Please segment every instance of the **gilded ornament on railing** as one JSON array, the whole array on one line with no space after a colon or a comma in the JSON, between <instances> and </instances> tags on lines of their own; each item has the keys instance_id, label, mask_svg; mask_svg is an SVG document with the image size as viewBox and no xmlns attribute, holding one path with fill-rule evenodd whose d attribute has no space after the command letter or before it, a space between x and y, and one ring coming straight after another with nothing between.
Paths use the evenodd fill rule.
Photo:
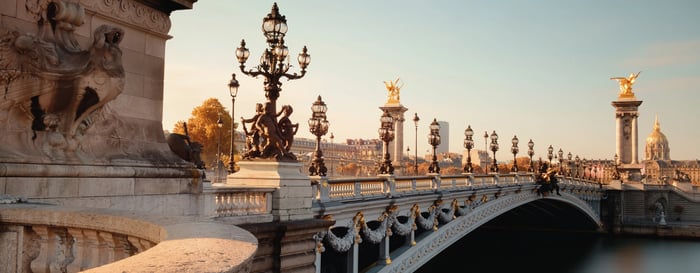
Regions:
<instances>
[{"instance_id":1,"label":"gilded ornament on railing","mask_svg":"<svg viewBox=\"0 0 700 273\"><path fill-rule=\"evenodd\" d=\"M384 81L385 86L388 92L388 95L387 104L396 104L400 103L400 90L403 86L403 84L401 84L401 86L398 85L400 78L398 78L394 81Z\"/></svg>"},{"instance_id":2,"label":"gilded ornament on railing","mask_svg":"<svg viewBox=\"0 0 700 273\"><path fill-rule=\"evenodd\" d=\"M634 98L635 96L632 90L632 87L641 71L636 74L632 73L627 77L613 77L609 78L612 80L616 80L619 82L620 88L619 98Z\"/></svg>"}]
</instances>

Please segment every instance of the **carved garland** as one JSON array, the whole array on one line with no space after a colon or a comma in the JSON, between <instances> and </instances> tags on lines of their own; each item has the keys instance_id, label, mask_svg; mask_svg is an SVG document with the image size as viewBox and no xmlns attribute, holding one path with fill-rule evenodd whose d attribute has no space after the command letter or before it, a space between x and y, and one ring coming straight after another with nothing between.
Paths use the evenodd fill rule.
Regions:
<instances>
[{"instance_id":1,"label":"carved garland","mask_svg":"<svg viewBox=\"0 0 700 273\"><path fill-rule=\"evenodd\" d=\"M398 207L394 205L389 207L377 220L380 224L378 228L371 230L366 223L362 212L358 212L350 225L346 234L341 238L337 237L330 229L326 232L319 233L313 237L318 242L317 249L318 254L326 250L321 241L326 241L336 252L347 252L353 244L358 244L362 242L363 238L374 244L379 243L384 237L392 235L392 228L395 233L401 236L409 235L419 225L422 229L438 231L438 222L451 223L440 234L426 245L421 246L416 250L411 252L411 256L403 259L389 267L385 268L389 272L403 272L407 269L417 266L421 260L435 251L443 248L458 235L462 234L476 228L478 224L491 217L497 213L524 203L530 200L541 199L535 192L531 191L515 195L510 198L499 199L491 205L478 208L490 201L487 195L483 195L477 200L476 195L464 200L464 206L460 206L458 200L454 199L447 208L441 208L442 200L436 200L426 212L427 216L423 216L418 205L414 204L411 208L406 222L402 223L398 220ZM567 194L563 197L550 198L567 200L582 209L594 210L590 204L573 196Z\"/></svg>"}]
</instances>

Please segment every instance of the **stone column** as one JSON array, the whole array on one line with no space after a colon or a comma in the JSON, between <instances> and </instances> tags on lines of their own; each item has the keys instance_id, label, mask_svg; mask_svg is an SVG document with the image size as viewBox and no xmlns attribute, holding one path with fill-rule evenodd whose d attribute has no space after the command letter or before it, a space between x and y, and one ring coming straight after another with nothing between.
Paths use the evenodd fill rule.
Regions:
<instances>
[{"instance_id":1,"label":"stone column","mask_svg":"<svg viewBox=\"0 0 700 273\"><path fill-rule=\"evenodd\" d=\"M399 104L389 104L379 107L382 111L387 110L394 119L394 130L395 134L394 140L389 143L389 150L392 156L392 164L395 168L399 169L401 166L401 159L403 158L404 136L404 132L403 130L405 118L404 117L404 113L409 109Z\"/></svg>"},{"instance_id":2,"label":"stone column","mask_svg":"<svg viewBox=\"0 0 700 273\"><path fill-rule=\"evenodd\" d=\"M618 100L611 102L616 111L616 150L619 155L621 175L624 177L629 177L629 181L641 181L641 166L638 161L638 128L637 124L638 112L638 107L643 103L632 96L631 98L618 98Z\"/></svg>"}]
</instances>

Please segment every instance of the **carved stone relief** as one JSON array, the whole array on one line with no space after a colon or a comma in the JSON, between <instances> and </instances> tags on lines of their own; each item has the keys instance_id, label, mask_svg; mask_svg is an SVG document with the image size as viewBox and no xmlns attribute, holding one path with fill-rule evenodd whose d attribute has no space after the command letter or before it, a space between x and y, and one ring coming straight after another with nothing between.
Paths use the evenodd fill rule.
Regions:
<instances>
[{"instance_id":1,"label":"carved stone relief","mask_svg":"<svg viewBox=\"0 0 700 273\"><path fill-rule=\"evenodd\" d=\"M119 44L124 36L124 31L118 27L103 25L94 29L92 43L87 49L82 49L72 32L84 22L85 13L83 8L76 3L60 0L33 0L26 2L26 10L36 16L38 28L37 33L20 33L0 26L0 86L2 90L0 101L0 123L3 133L0 137L0 157L21 158L27 159L39 157L47 158L51 161L68 162L90 160L88 155L83 148L84 136L97 123L113 117L106 105L123 92L125 73L121 63L122 53ZM116 132L114 128L107 135Z\"/></svg>"}]
</instances>

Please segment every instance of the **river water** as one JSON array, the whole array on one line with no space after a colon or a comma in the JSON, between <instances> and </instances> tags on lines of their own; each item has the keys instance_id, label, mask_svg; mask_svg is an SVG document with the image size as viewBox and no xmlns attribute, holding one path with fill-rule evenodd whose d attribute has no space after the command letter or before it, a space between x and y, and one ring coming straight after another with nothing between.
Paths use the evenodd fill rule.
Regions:
<instances>
[{"instance_id":1,"label":"river water","mask_svg":"<svg viewBox=\"0 0 700 273\"><path fill-rule=\"evenodd\" d=\"M700 240L677 240L631 237L613 237L599 234L544 231L519 231L481 228L472 232L440 254L416 272L422 273L435 272L477 272L490 273L495 272L578 273L700 273Z\"/></svg>"}]
</instances>

